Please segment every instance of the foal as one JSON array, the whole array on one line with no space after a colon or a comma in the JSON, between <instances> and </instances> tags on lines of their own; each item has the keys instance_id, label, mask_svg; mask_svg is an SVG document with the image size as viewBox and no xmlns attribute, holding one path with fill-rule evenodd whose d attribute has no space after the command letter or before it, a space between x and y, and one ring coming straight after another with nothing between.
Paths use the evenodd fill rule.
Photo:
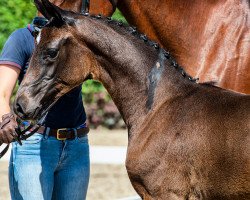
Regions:
<instances>
[{"instance_id":1,"label":"foal","mask_svg":"<svg viewBox=\"0 0 250 200\"><path fill-rule=\"evenodd\" d=\"M156 43L148 40L146 36L138 33L134 28L126 27L121 23L97 16L89 17L64 11L45 0L36 0L36 5L41 13L50 21L37 37L37 47L32 57L28 71L20 87L16 97L14 110L19 117L35 119L44 114L49 107L63 95L90 77L101 81L110 94L122 115L128 129L129 141L127 155L126 166L131 183L140 196L146 200L206 199L245 200L250 199L250 166L249 162L250 103L250 96L235 93L206 84L197 84L171 57L169 53L160 48Z\"/></svg>"}]
</instances>

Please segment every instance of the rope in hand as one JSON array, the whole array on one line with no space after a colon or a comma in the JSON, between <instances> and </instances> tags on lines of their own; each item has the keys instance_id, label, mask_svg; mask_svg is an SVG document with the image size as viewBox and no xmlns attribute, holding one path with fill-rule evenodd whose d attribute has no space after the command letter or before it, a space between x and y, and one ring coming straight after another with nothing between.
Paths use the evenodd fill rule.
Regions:
<instances>
[{"instance_id":1,"label":"rope in hand","mask_svg":"<svg viewBox=\"0 0 250 200\"><path fill-rule=\"evenodd\" d=\"M20 126L18 126L15 130L16 134L13 135L14 139L12 142L17 141L21 146L22 144L21 140L25 140L31 136L35 133L36 133L39 128L44 125L46 117L48 112L43 116L42 116L40 120L33 126L33 124L31 124L26 128L23 130L20 129ZM5 155L9 148L10 144L6 144L8 145L0 152L0 159ZM1 128L8 123L9 122L5 122L5 123L1 125ZM0 145L1 146L4 143L0 144Z\"/></svg>"}]
</instances>

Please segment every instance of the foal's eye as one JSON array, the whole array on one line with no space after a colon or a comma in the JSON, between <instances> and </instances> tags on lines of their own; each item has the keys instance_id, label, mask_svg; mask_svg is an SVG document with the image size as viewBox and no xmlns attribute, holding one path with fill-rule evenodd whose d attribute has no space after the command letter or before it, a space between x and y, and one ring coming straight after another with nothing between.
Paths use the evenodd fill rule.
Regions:
<instances>
[{"instance_id":1,"label":"foal's eye","mask_svg":"<svg viewBox=\"0 0 250 200\"><path fill-rule=\"evenodd\" d=\"M48 49L47 52L48 57L53 58L55 58L56 57L58 53L58 49L56 49L50 48L52 49Z\"/></svg>"}]
</instances>

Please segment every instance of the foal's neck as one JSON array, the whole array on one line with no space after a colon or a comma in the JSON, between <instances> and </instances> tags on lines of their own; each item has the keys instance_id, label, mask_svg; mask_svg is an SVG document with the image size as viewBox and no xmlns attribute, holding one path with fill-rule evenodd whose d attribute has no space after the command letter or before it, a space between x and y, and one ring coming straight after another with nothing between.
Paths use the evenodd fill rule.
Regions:
<instances>
[{"instance_id":1,"label":"foal's neck","mask_svg":"<svg viewBox=\"0 0 250 200\"><path fill-rule=\"evenodd\" d=\"M100 20L87 18L81 22L80 29L84 31L82 38L87 45L94 53L99 64L92 70L93 78L101 81L111 96L120 111L127 126L134 129L139 126L142 125L145 119L158 105L180 94L176 92L186 84L181 81L183 78L180 73L174 73L175 69L171 67L169 61L166 57L166 52L158 47L155 43L149 42L146 38L140 39L144 35L140 35L132 30L130 31L139 35L135 36L123 27L119 27L114 24L108 27L104 20ZM118 23L116 22L110 22L110 23Z\"/></svg>"}]
</instances>

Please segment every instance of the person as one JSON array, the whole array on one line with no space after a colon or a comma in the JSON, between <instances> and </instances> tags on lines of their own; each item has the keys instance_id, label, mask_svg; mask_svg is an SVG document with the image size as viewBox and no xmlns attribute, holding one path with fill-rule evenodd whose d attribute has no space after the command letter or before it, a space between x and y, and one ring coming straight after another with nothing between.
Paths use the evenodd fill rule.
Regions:
<instances>
[{"instance_id":1,"label":"person","mask_svg":"<svg viewBox=\"0 0 250 200\"><path fill-rule=\"evenodd\" d=\"M9 167L9 183L11 196L12 200L48 200L52 199L59 200L80 200L85 199L88 187L90 166L89 155L89 148L86 124L86 115L82 101L81 90L81 85L58 100L54 106L49 111L45 121L45 126L41 127L37 132L26 140L23 140L21 146L17 142L13 142ZM42 27L47 22L45 18L41 17L35 17L32 24L24 28L18 29L11 34L5 44L0 57L0 125L0 143L11 143L16 135L15 129L18 125L15 116L11 113L10 100L17 81L21 82L28 67L29 61L35 46L35 40L33 36L34 31Z\"/></svg>"}]
</instances>

